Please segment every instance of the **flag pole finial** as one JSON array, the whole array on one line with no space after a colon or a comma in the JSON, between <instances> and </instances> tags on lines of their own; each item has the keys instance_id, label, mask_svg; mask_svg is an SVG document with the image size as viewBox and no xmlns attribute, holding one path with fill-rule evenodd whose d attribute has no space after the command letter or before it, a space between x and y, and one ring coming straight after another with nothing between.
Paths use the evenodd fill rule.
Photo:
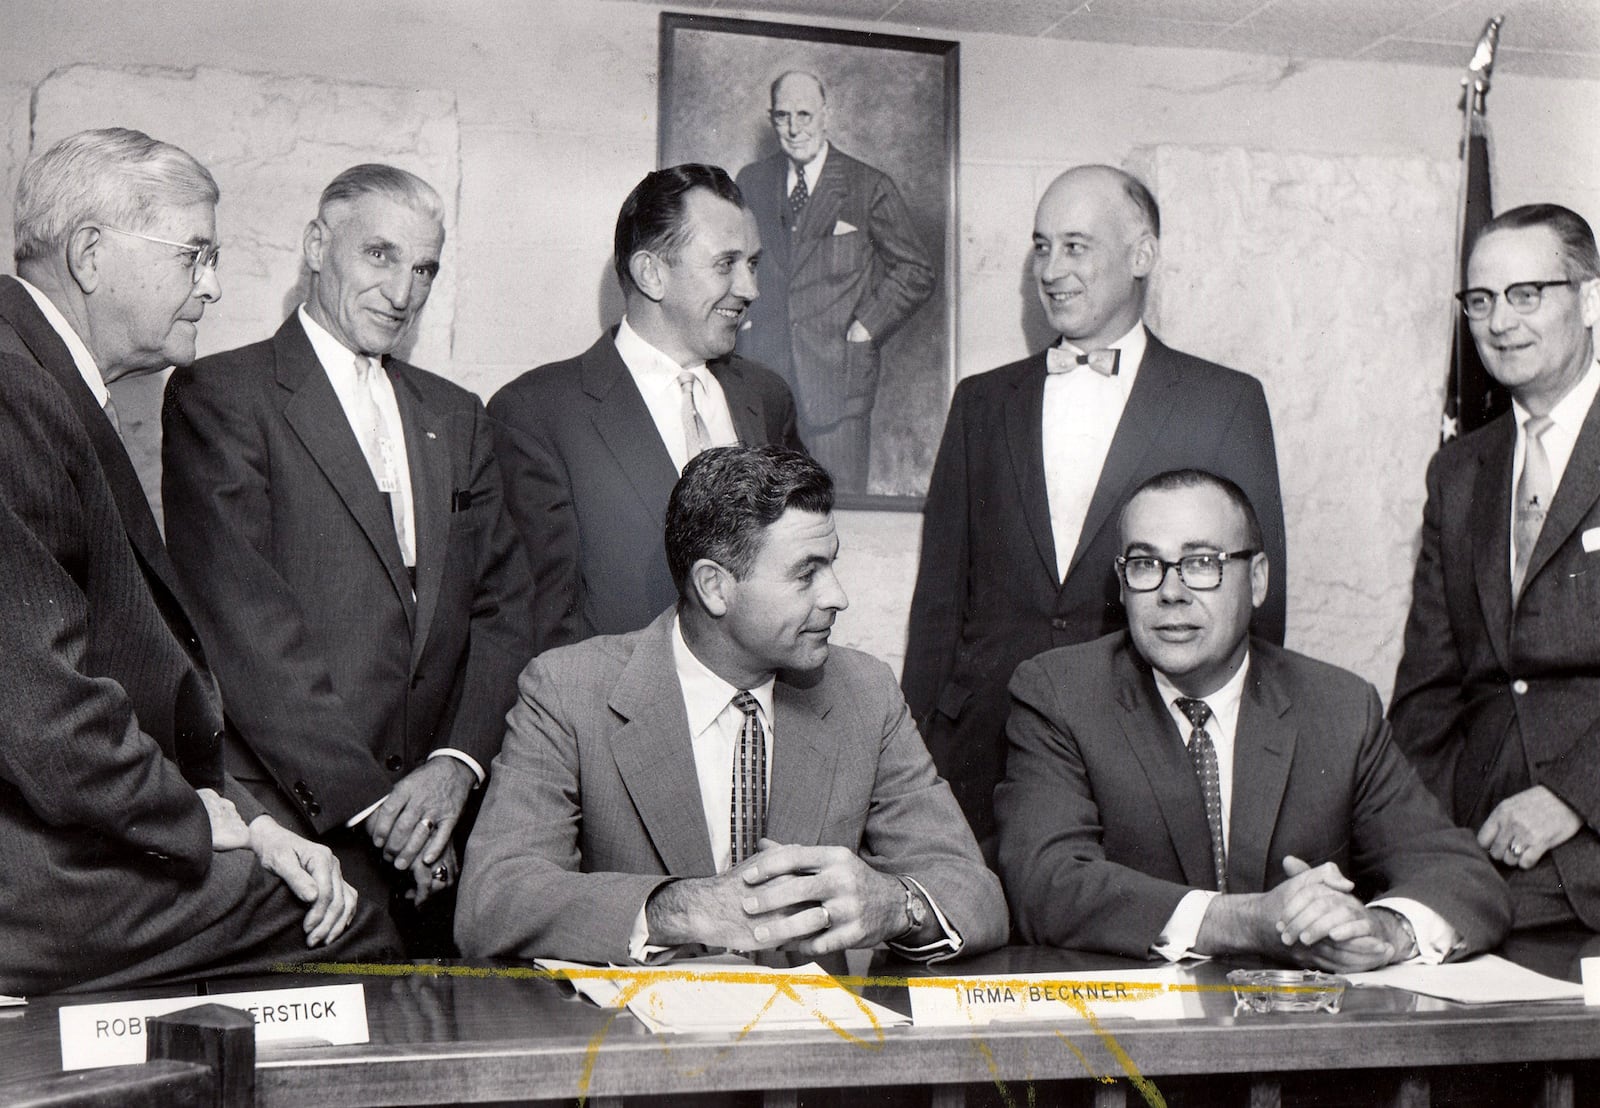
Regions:
<instances>
[{"instance_id":1,"label":"flag pole finial","mask_svg":"<svg viewBox=\"0 0 1600 1108\"><path fill-rule=\"evenodd\" d=\"M1500 31L1504 21L1504 15L1497 15L1487 20L1462 80L1463 86L1470 87L1473 95L1473 108L1480 113L1483 109L1483 100L1489 90L1495 56L1499 42Z\"/></svg>"}]
</instances>

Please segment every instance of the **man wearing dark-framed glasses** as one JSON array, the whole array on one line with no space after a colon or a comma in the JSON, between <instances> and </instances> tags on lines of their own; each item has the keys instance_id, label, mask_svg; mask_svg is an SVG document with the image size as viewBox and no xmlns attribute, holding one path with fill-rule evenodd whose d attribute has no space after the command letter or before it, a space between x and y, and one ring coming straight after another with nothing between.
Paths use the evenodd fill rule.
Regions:
<instances>
[{"instance_id":1,"label":"man wearing dark-framed glasses","mask_svg":"<svg viewBox=\"0 0 1600 1108\"><path fill-rule=\"evenodd\" d=\"M1494 945L1510 921L1508 892L1466 830L1455 827L1389 738L1375 689L1353 674L1249 636L1251 614L1267 597L1269 566L1254 508L1237 484L1192 468L1161 473L1140 485L1119 516L1121 555L1114 559L1129 628L1088 643L1052 650L1021 664L1012 680L1006 775L995 793L1000 869L1021 941L1135 956L1248 955L1335 971L1355 971L1410 959L1438 962Z\"/></svg>"},{"instance_id":2,"label":"man wearing dark-framed glasses","mask_svg":"<svg viewBox=\"0 0 1600 1108\"><path fill-rule=\"evenodd\" d=\"M1600 383L1591 331L1600 317L1600 259L1592 229L1580 215L1556 204L1534 204L1501 213L1480 232L1468 260L1466 288L1457 294L1485 367L1512 395L1512 411L1440 450L1430 465L1412 602L1390 715L1398 741L1451 813L1500 867L1513 893L1516 928L1578 924L1600 930L1600 781L1594 770L1600 751Z\"/></svg>"}]
</instances>

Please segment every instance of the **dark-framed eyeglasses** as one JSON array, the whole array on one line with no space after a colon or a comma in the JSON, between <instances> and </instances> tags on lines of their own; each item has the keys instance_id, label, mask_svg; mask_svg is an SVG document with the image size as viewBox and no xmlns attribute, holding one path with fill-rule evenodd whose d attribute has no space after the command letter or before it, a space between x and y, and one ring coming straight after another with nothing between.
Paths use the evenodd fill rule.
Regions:
<instances>
[{"instance_id":1,"label":"dark-framed eyeglasses","mask_svg":"<svg viewBox=\"0 0 1600 1108\"><path fill-rule=\"evenodd\" d=\"M1569 279L1556 280L1520 282L1509 285L1500 293L1484 288L1469 288L1456 293L1455 297L1461 304L1467 318L1477 321L1485 320L1491 315L1497 296L1502 296L1518 314L1530 314L1538 309L1542 301L1543 290L1547 288L1576 285L1576 281Z\"/></svg>"},{"instance_id":2,"label":"dark-framed eyeglasses","mask_svg":"<svg viewBox=\"0 0 1600 1108\"><path fill-rule=\"evenodd\" d=\"M197 285L201 279L202 273L207 269L215 271L219 263L221 242L198 245L173 241L103 223L98 225L104 229L146 241L173 247L187 256L186 264L190 267L191 283Z\"/></svg>"},{"instance_id":3,"label":"dark-framed eyeglasses","mask_svg":"<svg viewBox=\"0 0 1600 1108\"><path fill-rule=\"evenodd\" d=\"M1161 588L1169 569L1177 569L1181 582L1191 590L1202 591L1214 590L1221 585L1227 562L1248 559L1261 552L1252 548L1237 551L1199 553L1186 555L1175 561L1168 561L1152 555L1119 555L1114 562L1126 588L1133 592L1150 592Z\"/></svg>"},{"instance_id":4,"label":"dark-framed eyeglasses","mask_svg":"<svg viewBox=\"0 0 1600 1108\"><path fill-rule=\"evenodd\" d=\"M815 117L810 111L798 111L792 112L774 109L769 112L769 117L773 125L778 128L787 127L792 119L795 126L802 129L809 128L814 121Z\"/></svg>"}]
</instances>

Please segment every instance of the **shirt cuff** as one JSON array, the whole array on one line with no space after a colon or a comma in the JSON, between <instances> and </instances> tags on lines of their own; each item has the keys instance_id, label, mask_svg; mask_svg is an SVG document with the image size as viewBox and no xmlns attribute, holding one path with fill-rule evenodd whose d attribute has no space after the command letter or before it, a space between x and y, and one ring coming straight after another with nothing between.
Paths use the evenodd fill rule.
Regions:
<instances>
[{"instance_id":1,"label":"shirt cuff","mask_svg":"<svg viewBox=\"0 0 1600 1108\"><path fill-rule=\"evenodd\" d=\"M385 794L372 804L354 815L345 824L345 828L354 828L358 826L382 805L387 798L389 794Z\"/></svg>"},{"instance_id":2,"label":"shirt cuff","mask_svg":"<svg viewBox=\"0 0 1600 1108\"><path fill-rule=\"evenodd\" d=\"M1418 952L1406 962L1420 964L1441 964L1461 942L1460 936L1454 927L1434 910L1415 900L1403 897L1385 897L1369 903L1368 908L1384 908L1404 917L1411 924Z\"/></svg>"},{"instance_id":3,"label":"shirt cuff","mask_svg":"<svg viewBox=\"0 0 1600 1108\"><path fill-rule=\"evenodd\" d=\"M1210 956L1196 954L1193 949L1206 912L1219 892L1206 890L1191 890L1182 898L1151 947L1153 953L1173 963L1186 958L1205 958Z\"/></svg>"},{"instance_id":4,"label":"shirt cuff","mask_svg":"<svg viewBox=\"0 0 1600 1108\"><path fill-rule=\"evenodd\" d=\"M896 875L899 879L912 885L923 897L932 910L934 918L943 934L941 938L920 946L912 947L891 941L887 945L900 956L913 961L930 962L941 961L955 957L964 947L964 939L956 928L949 922L936 901L919 881L907 875Z\"/></svg>"},{"instance_id":5,"label":"shirt cuff","mask_svg":"<svg viewBox=\"0 0 1600 1108\"><path fill-rule=\"evenodd\" d=\"M428 753L426 761L441 756L451 757L465 764L475 776L476 782L474 788L482 786L486 779L486 774L480 763L472 757L464 752L453 748L440 748Z\"/></svg>"}]
</instances>

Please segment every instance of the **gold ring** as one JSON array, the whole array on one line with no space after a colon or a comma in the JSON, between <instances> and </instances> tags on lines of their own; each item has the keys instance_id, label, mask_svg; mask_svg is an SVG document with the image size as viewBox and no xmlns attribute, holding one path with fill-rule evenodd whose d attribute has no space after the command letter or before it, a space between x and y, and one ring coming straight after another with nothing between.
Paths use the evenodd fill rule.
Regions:
<instances>
[{"instance_id":1,"label":"gold ring","mask_svg":"<svg viewBox=\"0 0 1600 1108\"><path fill-rule=\"evenodd\" d=\"M448 883L450 876L450 872L447 866L441 864L432 871L432 877L436 880L443 883Z\"/></svg>"}]
</instances>

